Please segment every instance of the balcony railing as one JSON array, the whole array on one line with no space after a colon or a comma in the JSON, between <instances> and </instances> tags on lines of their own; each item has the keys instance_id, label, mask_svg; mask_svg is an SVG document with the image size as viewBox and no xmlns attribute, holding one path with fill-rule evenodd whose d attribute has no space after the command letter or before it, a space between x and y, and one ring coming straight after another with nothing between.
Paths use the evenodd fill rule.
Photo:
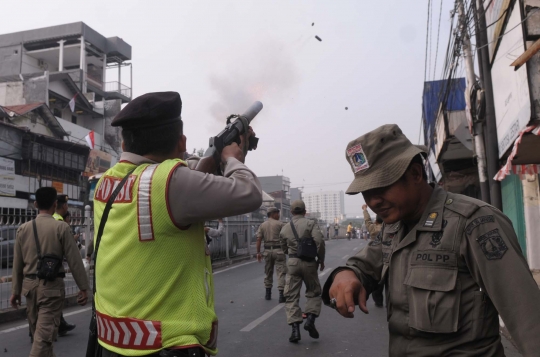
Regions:
<instances>
[{"instance_id":1,"label":"balcony railing","mask_svg":"<svg viewBox=\"0 0 540 357\"><path fill-rule=\"evenodd\" d=\"M116 92L128 98L131 98L131 88L117 81L113 81L115 82L106 82L105 85L105 92Z\"/></svg>"}]
</instances>

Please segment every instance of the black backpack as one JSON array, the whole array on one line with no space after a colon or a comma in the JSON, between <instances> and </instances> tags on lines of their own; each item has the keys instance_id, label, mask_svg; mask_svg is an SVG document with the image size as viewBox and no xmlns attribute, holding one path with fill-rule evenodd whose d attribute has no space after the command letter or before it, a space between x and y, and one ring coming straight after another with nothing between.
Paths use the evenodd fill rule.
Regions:
<instances>
[{"instance_id":1,"label":"black backpack","mask_svg":"<svg viewBox=\"0 0 540 357\"><path fill-rule=\"evenodd\" d=\"M50 281L54 281L58 276L59 270L62 265L62 258L54 254L46 254L43 256L41 256L41 249L39 241L37 232L37 228L35 218L33 221L33 228L38 257L37 274L38 278Z\"/></svg>"},{"instance_id":2,"label":"black backpack","mask_svg":"<svg viewBox=\"0 0 540 357\"><path fill-rule=\"evenodd\" d=\"M317 246L315 240L311 237L304 237L300 239L294 225L292 221L290 223L294 236L298 243L297 250L297 257L303 260L310 261L316 260L317 252Z\"/></svg>"}]
</instances>

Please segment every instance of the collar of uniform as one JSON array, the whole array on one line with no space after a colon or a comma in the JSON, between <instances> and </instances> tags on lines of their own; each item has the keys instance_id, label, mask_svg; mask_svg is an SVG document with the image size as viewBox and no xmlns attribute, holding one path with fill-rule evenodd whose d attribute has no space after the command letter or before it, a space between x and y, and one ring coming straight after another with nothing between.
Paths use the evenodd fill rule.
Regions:
<instances>
[{"instance_id":1,"label":"collar of uniform","mask_svg":"<svg viewBox=\"0 0 540 357\"><path fill-rule=\"evenodd\" d=\"M304 218L304 216L300 215L295 215L293 216L292 217L292 221L296 222L298 220L302 218Z\"/></svg>"},{"instance_id":2,"label":"collar of uniform","mask_svg":"<svg viewBox=\"0 0 540 357\"><path fill-rule=\"evenodd\" d=\"M398 232L401 226L401 222L399 220L398 222L391 224L384 224L384 229L385 233L394 233ZM382 228L382 225L381 226Z\"/></svg>"},{"instance_id":3,"label":"collar of uniform","mask_svg":"<svg viewBox=\"0 0 540 357\"><path fill-rule=\"evenodd\" d=\"M440 187L439 186L435 186L427 206L419 222L417 223L416 228L419 231L442 231L443 211L446 200L447 192ZM433 220L433 225L426 225L427 222L431 220L429 216L435 212L436 216Z\"/></svg>"},{"instance_id":4,"label":"collar of uniform","mask_svg":"<svg viewBox=\"0 0 540 357\"><path fill-rule=\"evenodd\" d=\"M120 161L134 163L132 164L139 165L147 163L153 164L158 163L145 157L133 153L127 152L123 152L120 157Z\"/></svg>"},{"instance_id":5,"label":"collar of uniform","mask_svg":"<svg viewBox=\"0 0 540 357\"><path fill-rule=\"evenodd\" d=\"M46 218L51 217L53 216L47 213L40 213L36 216L39 217L41 217Z\"/></svg>"}]
</instances>

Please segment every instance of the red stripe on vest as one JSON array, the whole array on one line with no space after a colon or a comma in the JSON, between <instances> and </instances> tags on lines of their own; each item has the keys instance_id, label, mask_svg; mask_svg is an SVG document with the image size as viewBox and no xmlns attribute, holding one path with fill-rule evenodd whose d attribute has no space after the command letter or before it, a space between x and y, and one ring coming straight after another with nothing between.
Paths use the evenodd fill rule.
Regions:
<instances>
[{"instance_id":1,"label":"red stripe on vest","mask_svg":"<svg viewBox=\"0 0 540 357\"><path fill-rule=\"evenodd\" d=\"M162 343L161 322L157 321L142 320L131 318L114 318L104 314L97 312L98 320L102 323L98 323L98 335L100 340L112 346L128 349L143 350L150 350L162 348Z\"/></svg>"}]
</instances>

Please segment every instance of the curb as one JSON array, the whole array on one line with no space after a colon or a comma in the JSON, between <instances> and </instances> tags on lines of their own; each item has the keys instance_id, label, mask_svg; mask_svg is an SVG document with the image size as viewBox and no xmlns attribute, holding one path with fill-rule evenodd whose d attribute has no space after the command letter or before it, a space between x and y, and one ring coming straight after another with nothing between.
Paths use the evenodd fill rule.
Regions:
<instances>
[{"instance_id":1,"label":"curb","mask_svg":"<svg viewBox=\"0 0 540 357\"><path fill-rule=\"evenodd\" d=\"M248 261L254 258L254 256L252 255L246 255L248 256L236 257L228 260L224 259L225 260L219 260L212 263L212 268L213 270L232 265L236 264L241 262Z\"/></svg>"}]
</instances>

